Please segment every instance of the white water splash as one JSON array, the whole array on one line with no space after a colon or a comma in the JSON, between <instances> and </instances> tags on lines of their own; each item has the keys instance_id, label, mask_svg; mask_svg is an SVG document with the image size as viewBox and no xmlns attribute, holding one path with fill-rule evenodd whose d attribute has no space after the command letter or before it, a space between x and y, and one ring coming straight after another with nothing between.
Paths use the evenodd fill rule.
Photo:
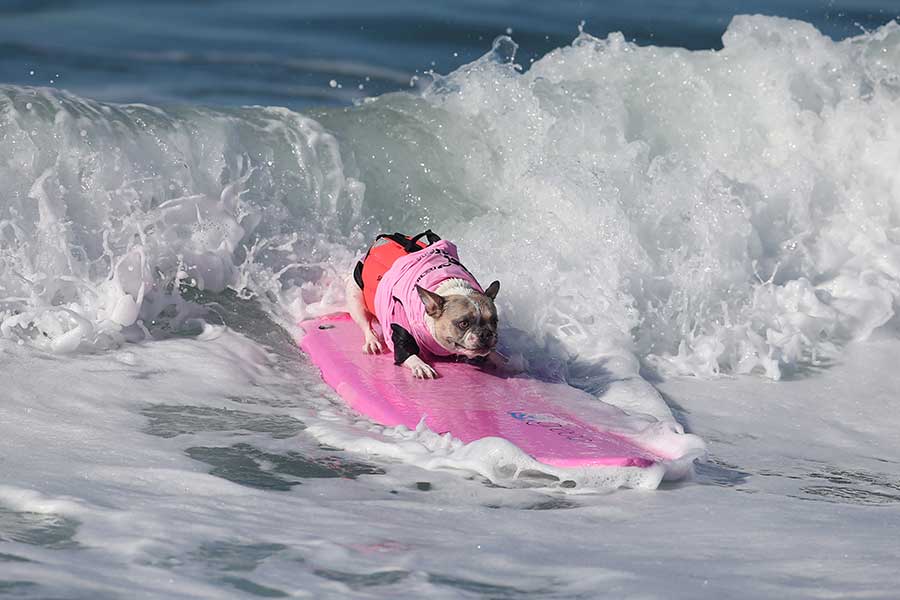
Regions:
<instances>
[{"instance_id":1,"label":"white water splash","mask_svg":"<svg viewBox=\"0 0 900 600\"><path fill-rule=\"evenodd\" d=\"M895 24L836 43L805 23L765 17L739 17L729 26L722 51L691 52L675 48L637 47L615 33L603 41L583 32L570 46L553 51L523 72L513 65L514 43L502 37L491 54L435 81L422 97L392 93L348 111L318 111L316 121L282 109L165 111L147 106L110 106L47 90L3 87L0 126L0 335L57 352L108 348L145 337L157 327L178 327L200 311L179 291L183 282L202 290L234 289L259 299L281 324L341 305L340 280L375 231L432 227L458 242L471 269L504 282L500 298L505 323L527 333L526 345L585 360L611 360L634 374L639 356L667 372L709 375L758 371L776 379L787 369L832 359L842 344L865 337L892 319L900 287L900 223L896 211L900 111L896 73L900 59L900 27Z\"/></svg>"},{"instance_id":2,"label":"white water splash","mask_svg":"<svg viewBox=\"0 0 900 600\"><path fill-rule=\"evenodd\" d=\"M690 52L675 48L637 47L615 33L604 40L582 33L570 46L553 51L523 72L513 64L514 45L507 37L497 40L493 53L445 77L439 77L425 95L429 103L453 116L442 118L435 137L446 140L447 122L472 138L465 145L445 144L447 161L465 172L467 189L477 189L485 209L474 228L457 227L457 236L481 269L500 272L508 314L538 337L553 331L575 355L608 354L611 346L632 347L664 371L698 375L759 371L777 380L784 370L834 357L837 345L864 338L891 319L900 288L897 149L900 145L900 27L896 24L836 43L805 23L766 17L738 17L729 26L722 51Z\"/></svg>"}]
</instances>

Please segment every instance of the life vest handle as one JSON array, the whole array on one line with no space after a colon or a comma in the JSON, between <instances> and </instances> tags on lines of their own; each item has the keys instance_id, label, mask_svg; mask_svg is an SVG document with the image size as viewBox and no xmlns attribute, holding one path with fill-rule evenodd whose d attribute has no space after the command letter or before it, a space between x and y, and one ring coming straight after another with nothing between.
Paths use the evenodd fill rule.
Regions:
<instances>
[{"instance_id":1,"label":"life vest handle","mask_svg":"<svg viewBox=\"0 0 900 600\"><path fill-rule=\"evenodd\" d=\"M386 234L381 234L376 237L376 241L384 238L389 239L402 246L407 253L411 253L421 249L417 242L423 237L425 237L429 245L433 244L442 239L430 229L429 229L410 238L400 233Z\"/></svg>"},{"instance_id":2,"label":"life vest handle","mask_svg":"<svg viewBox=\"0 0 900 600\"><path fill-rule=\"evenodd\" d=\"M429 245L437 242L442 239L429 229L411 238L399 233L378 235L373 245L369 249L362 261L358 262L353 274L354 279L363 292L364 301L367 309L371 314L376 314L375 297L379 282L396 260L405 255L421 250L427 246L421 245L419 240L425 236ZM394 243L377 244L378 240L384 238Z\"/></svg>"}]
</instances>

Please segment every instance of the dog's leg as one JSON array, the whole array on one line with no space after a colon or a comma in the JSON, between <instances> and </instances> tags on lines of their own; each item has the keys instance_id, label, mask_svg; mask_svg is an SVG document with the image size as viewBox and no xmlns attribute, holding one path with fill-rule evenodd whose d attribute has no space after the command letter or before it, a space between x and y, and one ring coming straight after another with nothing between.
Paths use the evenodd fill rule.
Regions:
<instances>
[{"instance_id":1,"label":"dog's leg","mask_svg":"<svg viewBox=\"0 0 900 600\"><path fill-rule=\"evenodd\" d=\"M396 365L402 365L410 369L416 378L425 379L433 379L437 377L437 372L418 356L420 350L413 336L401 326L395 323L391 325L392 335L392 341L394 345L394 361Z\"/></svg>"},{"instance_id":2,"label":"dog's leg","mask_svg":"<svg viewBox=\"0 0 900 600\"><path fill-rule=\"evenodd\" d=\"M424 361L417 355L411 355L403 362L403 366L409 368L415 377L421 379L434 379L438 377L438 375L434 368Z\"/></svg>"},{"instance_id":3,"label":"dog's leg","mask_svg":"<svg viewBox=\"0 0 900 600\"><path fill-rule=\"evenodd\" d=\"M372 321L374 317L366 308L362 291L352 276L347 279L346 290L346 298L349 312L353 320L363 332L365 337L365 342L363 347L363 351L368 354L377 354L383 352L383 345L372 327Z\"/></svg>"}]
</instances>

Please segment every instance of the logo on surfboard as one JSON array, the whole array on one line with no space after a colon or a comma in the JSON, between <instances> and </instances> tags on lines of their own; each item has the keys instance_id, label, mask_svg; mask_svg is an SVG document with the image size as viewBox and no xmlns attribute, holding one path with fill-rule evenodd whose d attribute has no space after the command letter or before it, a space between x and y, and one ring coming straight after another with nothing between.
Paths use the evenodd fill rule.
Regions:
<instances>
[{"instance_id":1,"label":"logo on surfboard","mask_svg":"<svg viewBox=\"0 0 900 600\"><path fill-rule=\"evenodd\" d=\"M565 439L575 442L586 443L592 443L595 437L593 432L588 428L569 421L556 415L546 414L537 414L520 411L511 411L507 413L515 419L523 422L527 425L540 427L557 434Z\"/></svg>"}]
</instances>

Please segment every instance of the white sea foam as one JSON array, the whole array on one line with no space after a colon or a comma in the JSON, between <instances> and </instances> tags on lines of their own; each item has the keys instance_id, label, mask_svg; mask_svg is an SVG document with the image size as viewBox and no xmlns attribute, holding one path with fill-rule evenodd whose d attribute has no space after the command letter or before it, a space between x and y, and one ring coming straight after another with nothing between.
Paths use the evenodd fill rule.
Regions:
<instances>
[{"instance_id":1,"label":"white sea foam","mask_svg":"<svg viewBox=\"0 0 900 600\"><path fill-rule=\"evenodd\" d=\"M801 22L764 17L736 17L719 52L635 46L614 33L603 41L583 32L570 46L551 52L523 73L513 65L514 43L502 37L491 54L433 83L421 101L411 94L386 95L353 110L316 114L323 124L281 109L164 111L146 106L109 106L52 91L6 87L2 93L2 200L0 206L0 334L58 352L109 347L143 336L165 314L177 325L194 314L176 291L183 280L210 291L232 287L264 299L283 323L341 302L336 281L375 230L430 225L458 241L476 271L502 279L505 321L527 332L539 344L559 344L570 357L643 357L666 371L703 375L758 371L777 379L784 369L833 357L837 345L865 337L893 317L900 271L896 155L900 133L896 71L900 53L900 27L895 24L837 43Z\"/></svg>"},{"instance_id":2,"label":"white sea foam","mask_svg":"<svg viewBox=\"0 0 900 600\"><path fill-rule=\"evenodd\" d=\"M53 352L106 349L145 338L161 322L176 330L199 309L180 295L180 285L216 292L229 287L302 312L316 292L303 285L328 281L328 265L346 258L346 243L333 248L328 240L351 227L363 194L363 185L342 175L340 157L334 139L313 121L282 109L247 109L226 113L191 109L176 115L146 106L108 106L50 90L4 87L0 104L2 198L0 206L0 330L4 337L23 341Z\"/></svg>"},{"instance_id":3,"label":"white sea foam","mask_svg":"<svg viewBox=\"0 0 900 600\"><path fill-rule=\"evenodd\" d=\"M387 428L371 424L364 431L358 427L335 427L331 422L311 426L308 431L322 442L356 453L400 460L430 470L453 470L477 474L493 483L507 487L543 488L580 493L622 488L655 489L664 478L679 479L690 473L693 461L703 455L705 449L701 447L679 460L646 468L629 467L571 468L556 468L536 461L507 440L497 437L487 437L465 444L448 433L440 435L429 429L423 420L415 430L400 426Z\"/></svg>"},{"instance_id":4,"label":"white sea foam","mask_svg":"<svg viewBox=\"0 0 900 600\"><path fill-rule=\"evenodd\" d=\"M534 314L536 335L556 330L576 354L605 353L610 342L629 345L667 371L701 375L758 370L777 380L784 368L832 357L836 344L864 338L893 317L899 271L897 202L900 180L896 167L900 127L897 70L900 65L900 27L896 24L837 43L805 23L765 17L738 17L729 25L721 52L701 52L634 46L615 34L602 41L583 32L572 45L549 53L523 73L512 64L513 42L500 38L492 54L445 77L439 77L425 95L431 104L452 114L454 128L465 128L475 141L447 149L448 161L460 161L470 186L490 203L476 226L461 233L469 244L477 244L478 266L489 270L499 254L503 265L522 264L505 275L505 297L519 323ZM526 304L516 299L529 290L535 301Z\"/></svg>"},{"instance_id":5,"label":"white sea foam","mask_svg":"<svg viewBox=\"0 0 900 600\"><path fill-rule=\"evenodd\" d=\"M55 357L0 339L4 371L17 374L5 383L0 411L3 480L0 484L0 562L5 588L28 598L142 595L153 598L211 598L282 594L328 598L408 595L453 599L471 593L588 596L613 588L624 596L659 598L718 598L741 589L764 590L774 596L820 597L826 595L890 597L895 586L885 567L900 560L892 531L898 523L895 452L898 412L892 408L899 379L891 365L898 348L896 340L852 347L846 363L810 379L775 384L750 378L668 382L663 388L689 407L692 429L711 441L717 460L700 471L697 481L650 494L640 489L605 495L562 495L571 490L533 473L492 473L478 449L426 431L387 430L348 418L312 369L297 366L298 358L280 359L223 327L209 328L199 337L134 344L112 352ZM339 471L349 457L319 446L299 422L357 450L378 452L381 469L351 480L304 471L310 459ZM519 459L512 448L489 441L488 448L510 463ZM492 474L502 486L485 485L481 478ZM459 468L481 477L461 478ZM384 453L405 461L393 464Z\"/></svg>"}]
</instances>

